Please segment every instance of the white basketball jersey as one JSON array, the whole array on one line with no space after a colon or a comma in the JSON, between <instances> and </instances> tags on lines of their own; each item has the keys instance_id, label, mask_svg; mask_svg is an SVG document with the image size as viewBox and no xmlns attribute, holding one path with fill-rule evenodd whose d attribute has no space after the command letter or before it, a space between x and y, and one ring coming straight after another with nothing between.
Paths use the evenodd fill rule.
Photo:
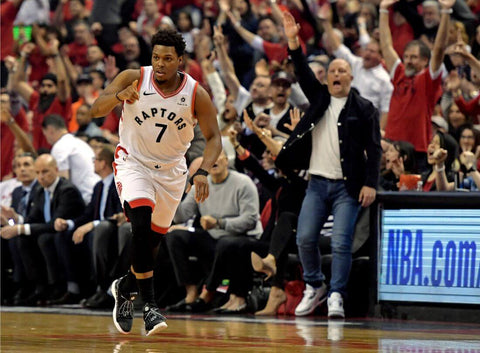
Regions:
<instances>
[{"instance_id":1,"label":"white basketball jersey","mask_svg":"<svg viewBox=\"0 0 480 353\"><path fill-rule=\"evenodd\" d=\"M176 91L165 95L157 86L153 76L152 66L141 67L141 73L139 83L139 100L132 103L125 102L123 108L119 126L119 147L146 166L156 168L176 164L183 158L194 136L194 128L197 122L194 116L194 110L195 96L198 82L182 71L182 82Z\"/></svg>"}]
</instances>

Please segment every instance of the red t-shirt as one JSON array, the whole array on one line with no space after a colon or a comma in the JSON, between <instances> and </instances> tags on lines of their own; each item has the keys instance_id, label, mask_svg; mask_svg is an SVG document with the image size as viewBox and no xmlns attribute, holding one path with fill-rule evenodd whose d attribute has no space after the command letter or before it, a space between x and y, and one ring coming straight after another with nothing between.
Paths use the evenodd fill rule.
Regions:
<instances>
[{"instance_id":1,"label":"red t-shirt","mask_svg":"<svg viewBox=\"0 0 480 353\"><path fill-rule=\"evenodd\" d=\"M430 74L430 70L426 68L416 75L412 77L406 77L404 63L399 63L396 69L394 77L392 81L394 88L391 99L387 125L385 131L385 137L397 141L407 141L415 145L415 151L426 152L431 136L431 117L433 113L435 105L442 93L441 84L441 73L434 81Z\"/></svg>"},{"instance_id":2,"label":"red t-shirt","mask_svg":"<svg viewBox=\"0 0 480 353\"><path fill-rule=\"evenodd\" d=\"M36 46L28 57L28 61L31 66L31 72L28 78L28 82L32 83L36 80L38 84L43 77L43 76L49 72L49 67L47 63L47 57L42 54L38 46Z\"/></svg>"},{"instance_id":3,"label":"red t-shirt","mask_svg":"<svg viewBox=\"0 0 480 353\"><path fill-rule=\"evenodd\" d=\"M14 21L20 7L16 7L11 1L6 1L1 3L0 14L0 31L1 35L0 52L1 50L0 57L3 61L5 57L9 55L14 55L13 50L14 45L13 32L13 25Z\"/></svg>"},{"instance_id":4,"label":"red t-shirt","mask_svg":"<svg viewBox=\"0 0 480 353\"><path fill-rule=\"evenodd\" d=\"M40 97L39 93L35 90L30 97L29 106L29 110L34 111L32 131L33 144L35 149L44 148L50 149L51 145L47 142L43 134L41 125L43 121L44 117L50 114L57 114L63 117L67 126L71 118L72 113L71 110L71 97L67 98L66 102L62 104L56 96L49 108L44 112L40 112L38 108Z\"/></svg>"},{"instance_id":5,"label":"red t-shirt","mask_svg":"<svg viewBox=\"0 0 480 353\"><path fill-rule=\"evenodd\" d=\"M12 163L14 156L14 145L15 137L8 126L2 122L0 129L1 143L1 175L0 180L4 178L4 176L12 172ZM25 110L21 108L17 115L14 118L17 124L26 132L28 132L28 122L27 122Z\"/></svg>"},{"instance_id":6,"label":"red t-shirt","mask_svg":"<svg viewBox=\"0 0 480 353\"><path fill-rule=\"evenodd\" d=\"M74 42L68 45L68 54L70 59L74 65L78 65L82 67L86 67L90 65L89 64L87 58L87 54L88 46L86 45L81 45Z\"/></svg>"},{"instance_id":7,"label":"red t-shirt","mask_svg":"<svg viewBox=\"0 0 480 353\"><path fill-rule=\"evenodd\" d=\"M399 26L395 25L391 12L389 21L392 37L392 41L393 47L396 52L400 58L402 58L404 51L406 45L411 41L415 39L413 30L409 23L405 22L405 23Z\"/></svg>"},{"instance_id":8,"label":"red t-shirt","mask_svg":"<svg viewBox=\"0 0 480 353\"><path fill-rule=\"evenodd\" d=\"M263 43L264 52L268 59L269 63L273 61L277 61L278 63L282 63L282 61L288 57L288 45L284 44L269 42L264 40ZM307 52L306 51L305 43L300 39L300 44L302 48L303 53Z\"/></svg>"}]
</instances>

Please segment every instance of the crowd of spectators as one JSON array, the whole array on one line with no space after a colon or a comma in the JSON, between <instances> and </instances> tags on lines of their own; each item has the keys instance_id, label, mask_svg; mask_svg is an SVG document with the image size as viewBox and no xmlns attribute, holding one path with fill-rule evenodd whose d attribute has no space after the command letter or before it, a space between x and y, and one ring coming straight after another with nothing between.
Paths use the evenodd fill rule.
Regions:
<instances>
[{"instance_id":1,"label":"crowd of spectators","mask_svg":"<svg viewBox=\"0 0 480 353\"><path fill-rule=\"evenodd\" d=\"M121 103L107 116L93 120L89 109L106 85L123 69L137 69L151 64L151 36L161 29L172 28L181 33L187 45L183 69L209 91L217 111L217 117L224 149L211 174L211 197L198 207L190 194L179 207L172 230L166 237L165 253L171 253L177 284L186 287L186 295L169 304L172 311L200 311L206 309L223 277L230 279L230 296L218 312L244 312L255 269L273 278L270 301L260 314L274 314L286 298L284 288L287 254L295 251L296 225L308 178L304 171L278 170L274 160L309 106L312 92L303 92L289 52L281 14L288 10L299 25L299 44L317 81L325 85L330 61L342 57L352 66L352 88L378 108L383 150L379 190L457 191L479 192L480 186L480 5L471 0L334 0L181 0L1 0L1 142L2 268L13 268L13 288L1 296L14 305L74 304L80 302L89 308L112 306L107 287L115 275L125 272L131 231L115 193L111 166L122 110ZM186 158L191 175L200 164L204 140L198 128ZM199 278L188 268L202 264Z\"/></svg>"}]
</instances>

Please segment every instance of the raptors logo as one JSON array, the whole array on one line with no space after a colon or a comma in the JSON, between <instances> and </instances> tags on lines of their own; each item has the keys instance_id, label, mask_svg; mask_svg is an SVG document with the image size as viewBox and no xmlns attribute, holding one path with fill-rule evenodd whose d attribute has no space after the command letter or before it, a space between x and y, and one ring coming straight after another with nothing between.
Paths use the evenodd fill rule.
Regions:
<instances>
[{"instance_id":1,"label":"raptors logo","mask_svg":"<svg viewBox=\"0 0 480 353\"><path fill-rule=\"evenodd\" d=\"M120 196L122 192L122 184L121 182L117 182L116 184L117 188L117 191L119 195Z\"/></svg>"}]
</instances>

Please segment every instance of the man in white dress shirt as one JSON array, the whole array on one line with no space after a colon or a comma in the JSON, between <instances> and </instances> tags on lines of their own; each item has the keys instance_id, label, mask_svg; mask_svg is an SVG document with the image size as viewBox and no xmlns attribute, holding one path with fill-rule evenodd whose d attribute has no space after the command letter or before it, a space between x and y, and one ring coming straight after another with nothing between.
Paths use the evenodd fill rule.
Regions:
<instances>
[{"instance_id":1,"label":"man in white dress shirt","mask_svg":"<svg viewBox=\"0 0 480 353\"><path fill-rule=\"evenodd\" d=\"M100 180L99 176L94 172L94 163L95 155L91 147L84 141L68 133L65 123L62 117L56 114L52 114L45 117L42 123L42 130L46 139L52 146L51 153L57 162L59 171L59 175L68 179L79 189L86 204L90 202L94 185Z\"/></svg>"}]
</instances>

